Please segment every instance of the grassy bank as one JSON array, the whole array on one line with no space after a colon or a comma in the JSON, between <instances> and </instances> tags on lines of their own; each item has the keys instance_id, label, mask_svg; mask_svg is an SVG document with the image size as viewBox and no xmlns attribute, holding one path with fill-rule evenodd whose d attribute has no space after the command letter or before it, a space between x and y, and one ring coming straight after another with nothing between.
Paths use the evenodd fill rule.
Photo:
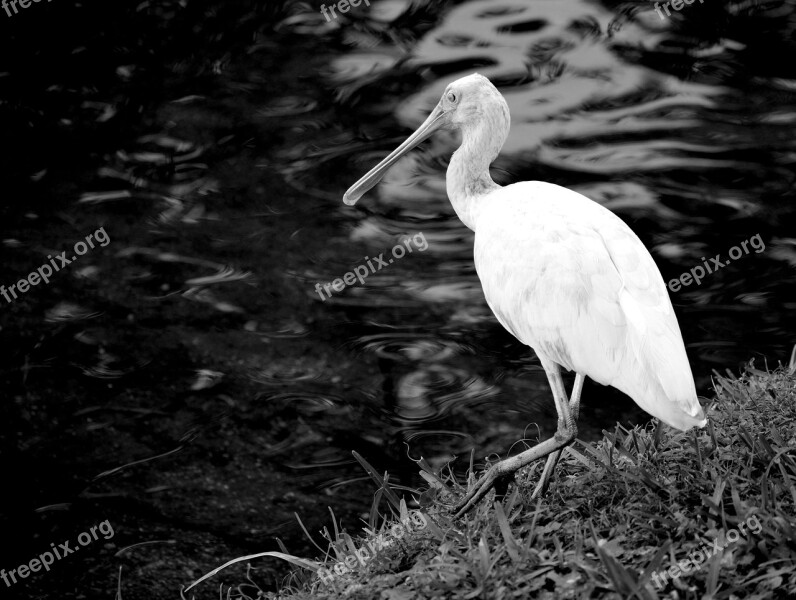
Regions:
<instances>
[{"instance_id":1,"label":"grassy bank","mask_svg":"<svg viewBox=\"0 0 796 600\"><path fill-rule=\"evenodd\" d=\"M682 434L669 428L617 429L595 445L577 442L563 457L546 497L532 503L529 498L542 463L526 471L502 502L494 502L492 495L462 520L452 522L446 508L465 488L444 475L424 474L430 488L421 495L421 512L427 523L391 529L408 511L387 481L376 496L392 509L386 523L373 510L371 531L352 540L336 523L321 547L330 546L326 559L302 563L307 567L292 574L279 596L259 592L260 597L301 599L318 598L406 599L413 598L796 598L796 378L785 370L769 373L750 368L740 379L715 376L716 396L709 408L710 427ZM258 597L256 586L236 586L230 597ZM354 551L383 544L372 559L355 560ZM351 569L333 566L347 557Z\"/></svg>"}]
</instances>

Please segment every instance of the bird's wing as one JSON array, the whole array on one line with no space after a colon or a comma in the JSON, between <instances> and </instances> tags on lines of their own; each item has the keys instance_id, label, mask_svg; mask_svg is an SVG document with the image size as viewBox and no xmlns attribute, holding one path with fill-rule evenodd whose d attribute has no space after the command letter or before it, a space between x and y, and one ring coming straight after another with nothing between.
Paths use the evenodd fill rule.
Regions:
<instances>
[{"instance_id":1,"label":"bird's wing","mask_svg":"<svg viewBox=\"0 0 796 600\"><path fill-rule=\"evenodd\" d=\"M558 186L534 183L523 184L525 203L496 194L496 215L480 220L476 235L476 264L488 303L501 323L519 339L550 360L626 392L644 409L674 426L693 425L702 418L682 338L663 279L647 249L624 222L609 211L582 196Z\"/></svg>"},{"instance_id":2,"label":"bird's wing","mask_svg":"<svg viewBox=\"0 0 796 600\"><path fill-rule=\"evenodd\" d=\"M696 397L694 382L679 326L663 279L653 259L643 244L625 224L616 218L623 226L600 233L607 251L624 283L622 292L618 296L620 305L628 321L628 344L637 361L654 370L661 386L669 399L681 403L681 408L690 413L693 408L692 398Z\"/></svg>"}]
</instances>

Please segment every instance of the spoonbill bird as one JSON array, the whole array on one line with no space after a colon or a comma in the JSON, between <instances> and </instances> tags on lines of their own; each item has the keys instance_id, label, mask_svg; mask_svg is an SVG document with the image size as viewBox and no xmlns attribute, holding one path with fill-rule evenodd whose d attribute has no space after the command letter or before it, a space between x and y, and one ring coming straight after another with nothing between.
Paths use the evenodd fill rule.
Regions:
<instances>
[{"instance_id":1,"label":"spoonbill bird","mask_svg":"<svg viewBox=\"0 0 796 600\"><path fill-rule=\"evenodd\" d=\"M440 100L423 124L401 145L351 187L342 200L350 206L377 183L397 160L439 129L459 130L462 144L452 157L446 174L447 194L460 220L474 232L474 262L487 302L499 322L512 334L535 351L547 376L559 417L554 436L521 453L492 465L454 509L458 518L474 507L496 483L543 456L549 457L532 497L543 495L562 450L574 440L584 377L626 392L643 410L682 431L708 423L699 402L679 327L662 277L648 250L630 228L612 212L584 196L557 185L537 181L523 182L501 187L491 179L489 169L506 140L511 122L506 101L488 78L474 73L448 85ZM561 366L576 373L572 394L568 399L561 374Z\"/></svg>"}]
</instances>

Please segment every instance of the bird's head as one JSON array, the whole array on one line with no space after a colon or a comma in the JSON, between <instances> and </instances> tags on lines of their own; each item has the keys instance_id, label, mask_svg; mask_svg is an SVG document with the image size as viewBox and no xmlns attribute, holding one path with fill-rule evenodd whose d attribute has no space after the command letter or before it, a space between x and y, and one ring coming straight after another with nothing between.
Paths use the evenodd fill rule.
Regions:
<instances>
[{"instance_id":1,"label":"bird's head","mask_svg":"<svg viewBox=\"0 0 796 600\"><path fill-rule=\"evenodd\" d=\"M397 148L351 187L344 195L343 200L348 205L354 205L362 196L382 179L388 169L403 156L439 129L460 130L463 134L470 130L482 125L495 126L501 131L508 131L509 113L508 107L503 97L491 82L485 76L475 73L459 79L448 85L438 103L423 124Z\"/></svg>"}]
</instances>

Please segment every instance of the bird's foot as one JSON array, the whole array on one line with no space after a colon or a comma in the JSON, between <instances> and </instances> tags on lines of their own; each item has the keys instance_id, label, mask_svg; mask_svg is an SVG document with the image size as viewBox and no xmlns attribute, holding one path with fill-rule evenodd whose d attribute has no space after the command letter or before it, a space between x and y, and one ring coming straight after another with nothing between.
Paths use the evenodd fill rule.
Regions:
<instances>
[{"instance_id":1,"label":"bird's foot","mask_svg":"<svg viewBox=\"0 0 796 600\"><path fill-rule=\"evenodd\" d=\"M544 456L548 457L540 480L533 493L533 499L542 495L546 490L551 476L564 446L573 440L577 429L566 432L566 439L558 432L555 436L525 451L518 455L501 461L495 464L475 483L473 487L466 495L454 508L453 518L459 518L468 512L489 492L492 487L496 487L499 494L505 494L508 483L512 480L516 471Z\"/></svg>"},{"instance_id":2,"label":"bird's foot","mask_svg":"<svg viewBox=\"0 0 796 600\"><path fill-rule=\"evenodd\" d=\"M537 484L531 496L531 501L535 500L545 494L549 482L541 479Z\"/></svg>"},{"instance_id":3,"label":"bird's foot","mask_svg":"<svg viewBox=\"0 0 796 600\"><path fill-rule=\"evenodd\" d=\"M501 497L504 496L507 490L508 484L514 480L514 471L506 472L501 468L501 463L497 463L490 468L473 486L463 499L453 508L454 513L453 518L456 519L464 515L477 505L489 492L494 486L497 494Z\"/></svg>"},{"instance_id":4,"label":"bird's foot","mask_svg":"<svg viewBox=\"0 0 796 600\"><path fill-rule=\"evenodd\" d=\"M563 450L557 450L549 455L537 484L531 496L531 500L535 500L545 494L554 473L555 468L561 455Z\"/></svg>"}]
</instances>

